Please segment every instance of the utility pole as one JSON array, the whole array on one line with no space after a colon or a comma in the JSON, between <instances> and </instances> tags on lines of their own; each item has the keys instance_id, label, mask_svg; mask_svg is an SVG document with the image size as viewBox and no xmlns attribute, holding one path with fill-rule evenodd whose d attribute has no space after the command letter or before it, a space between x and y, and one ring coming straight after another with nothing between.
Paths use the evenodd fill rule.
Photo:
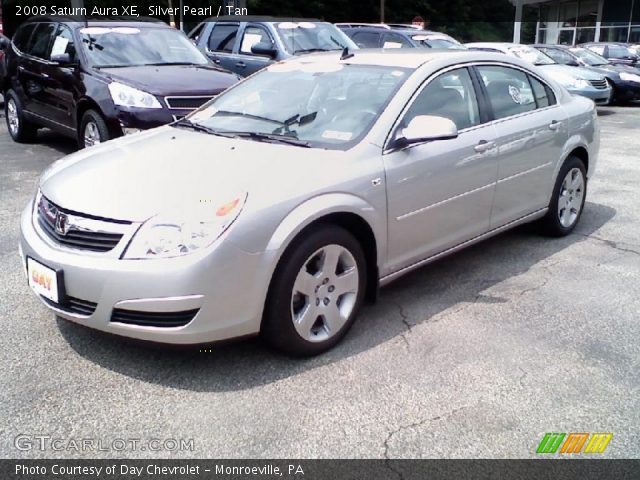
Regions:
<instances>
[{"instance_id":1,"label":"utility pole","mask_svg":"<svg viewBox=\"0 0 640 480\"><path fill-rule=\"evenodd\" d=\"M380 0L380 23L385 23L385 0Z\"/></svg>"}]
</instances>

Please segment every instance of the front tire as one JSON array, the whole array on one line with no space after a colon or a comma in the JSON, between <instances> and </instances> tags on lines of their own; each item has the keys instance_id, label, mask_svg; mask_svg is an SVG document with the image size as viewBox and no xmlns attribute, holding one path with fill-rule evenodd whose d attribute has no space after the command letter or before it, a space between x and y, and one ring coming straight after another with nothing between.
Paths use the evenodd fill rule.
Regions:
<instances>
[{"instance_id":1,"label":"front tire","mask_svg":"<svg viewBox=\"0 0 640 480\"><path fill-rule=\"evenodd\" d=\"M80 148L87 148L104 142L110 139L111 136L107 125L101 114L94 110L87 110L82 117L79 139L79 144Z\"/></svg>"},{"instance_id":2,"label":"front tire","mask_svg":"<svg viewBox=\"0 0 640 480\"><path fill-rule=\"evenodd\" d=\"M7 90L5 97L5 116L8 130L10 135L15 142L22 143L29 143L35 141L38 129L36 125L25 119L22 103L16 93L12 90Z\"/></svg>"},{"instance_id":3,"label":"front tire","mask_svg":"<svg viewBox=\"0 0 640 480\"><path fill-rule=\"evenodd\" d=\"M547 213L541 220L542 232L550 236L557 237L566 236L572 232L580 219L583 210L587 192L587 178L585 165L581 159L575 156L569 156L559 171Z\"/></svg>"},{"instance_id":4,"label":"front tire","mask_svg":"<svg viewBox=\"0 0 640 480\"><path fill-rule=\"evenodd\" d=\"M293 243L284 254L272 279L266 306L262 332L264 338L274 347L288 354L299 356L310 356L322 353L336 345L345 335L353 323L363 302L367 277L365 255L359 242L345 229L330 225L315 228Z\"/></svg>"}]
</instances>

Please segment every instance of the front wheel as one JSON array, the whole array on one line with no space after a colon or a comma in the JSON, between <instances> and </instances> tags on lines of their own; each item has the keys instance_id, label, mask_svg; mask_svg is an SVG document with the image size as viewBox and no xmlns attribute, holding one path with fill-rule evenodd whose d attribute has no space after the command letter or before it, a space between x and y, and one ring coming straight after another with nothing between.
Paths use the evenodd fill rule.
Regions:
<instances>
[{"instance_id":1,"label":"front wheel","mask_svg":"<svg viewBox=\"0 0 640 480\"><path fill-rule=\"evenodd\" d=\"M565 236L571 233L577 224L582 214L587 192L587 178L585 165L578 157L570 156L565 162L559 172L548 211L541 221L544 233L557 237Z\"/></svg>"},{"instance_id":2,"label":"front wheel","mask_svg":"<svg viewBox=\"0 0 640 480\"><path fill-rule=\"evenodd\" d=\"M323 226L310 232L290 246L284 255L273 277L266 306L262 334L269 343L285 353L301 356L309 356L321 353L331 348L341 340L353 323L362 304L365 292L366 262L361 244L347 231L337 226Z\"/></svg>"},{"instance_id":3,"label":"front wheel","mask_svg":"<svg viewBox=\"0 0 640 480\"><path fill-rule=\"evenodd\" d=\"M111 138L106 122L99 113L93 110L89 110L83 114L81 123L79 143L80 148L86 148L105 142Z\"/></svg>"},{"instance_id":4,"label":"front wheel","mask_svg":"<svg viewBox=\"0 0 640 480\"><path fill-rule=\"evenodd\" d=\"M37 126L27 120L24 115L22 104L18 96L13 90L8 90L5 96L5 114L8 131L13 140L19 143L29 143L35 141L37 134Z\"/></svg>"}]
</instances>

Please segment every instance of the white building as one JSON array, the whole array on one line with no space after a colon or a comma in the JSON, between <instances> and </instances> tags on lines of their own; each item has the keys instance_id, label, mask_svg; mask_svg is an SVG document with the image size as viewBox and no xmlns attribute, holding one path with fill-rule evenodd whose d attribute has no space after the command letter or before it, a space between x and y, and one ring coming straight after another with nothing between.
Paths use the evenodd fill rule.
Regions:
<instances>
[{"instance_id":1,"label":"white building","mask_svg":"<svg viewBox=\"0 0 640 480\"><path fill-rule=\"evenodd\" d=\"M545 43L576 44L595 41L608 41L640 43L640 0L510 0L516 7L516 14L514 30L514 41L519 43L521 39L521 24L524 9L535 9L538 13L538 21L536 27L536 43Z\"/></svg>"}]
</instances>

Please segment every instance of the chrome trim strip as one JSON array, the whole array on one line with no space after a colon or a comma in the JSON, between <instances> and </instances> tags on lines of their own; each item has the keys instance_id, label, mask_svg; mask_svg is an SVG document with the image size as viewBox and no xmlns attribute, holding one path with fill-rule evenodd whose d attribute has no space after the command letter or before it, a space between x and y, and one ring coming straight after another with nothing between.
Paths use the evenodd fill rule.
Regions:
<instances>
[{"instance_id":1,"label":"chrome trim strip","mask_svg":"<svg viewBox=\"0 0 640 480\"><path fill-rule=\"evenodd\" d=\"M427 206L421 208L414 211L409 212L396 217L396 220L400 221L412 216L418 214L435 207L445 204L449 202L463 197L467 195L481 191L496 185L496 181L492 183L466 192L465 192L446 199Z\"/></svg>"},{"instance_id":2,"label":"chrome trim strip","mask_svg":"<svg viewBox=\"0 0 640 480\"><path fill-rule=\"evenodd\" d=\"M65 125L61 123L50 119L50 118L40 115L28 110L25 110L25 114L26 113L31 116L37 117L49 123L55 124L66 129L70 130L75 132L76 130L73 128Z\"/></svg>"},{"instance_id":3,"label":"chrome trim strip","mask_svg":"<svg viewBox=\"0 0 640 480\"><path fill-rule=\"evenodd\" d=\"M546 207L525 216L489 231L471 239L438 253L384 276L379 279L381 287L385 285L405 274L415 269L425 265L457 251L514 227L520 224L526 223L542 216L547 212L548 208Z\"/></svg>"},{"instance_id":4,"label":"chrome trim strip","mask_svg":"<svg viewBox=\"0 0 640 480\"><path fill-rule=\"evenodd\" d=\"M552 162L547 162L547 163L537 166L527 170L523 171L502 179L499 179L497 183L499 184L513 179L533 172L535 171L552 165Z\"/></svg>"},{"instance_id":5,"label":"chrome trim strip","mask_svg":"<svg viewBox=\"0 0 640 480\"><path fill-rule=\"evenodd\" d=\"M186 310L192 310L201 308L203 303L204 295L188 295L184 296L151 298L144 298L118 301L113 308L119 309L134 310L140 312L150 313L179 312Z\"/></svg>"}]
</instances>

